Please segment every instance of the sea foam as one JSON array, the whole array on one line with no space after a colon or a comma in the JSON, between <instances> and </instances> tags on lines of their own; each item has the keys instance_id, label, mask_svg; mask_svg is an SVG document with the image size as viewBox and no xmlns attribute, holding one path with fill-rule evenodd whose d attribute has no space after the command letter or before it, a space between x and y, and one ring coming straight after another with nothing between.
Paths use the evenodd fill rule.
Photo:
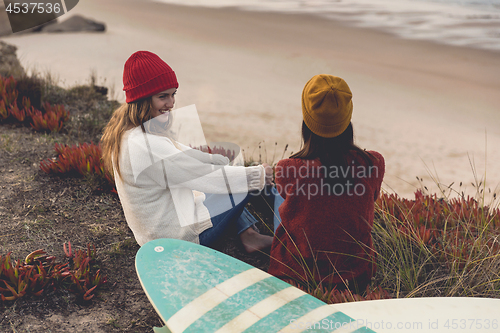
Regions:
<instances>
[{"instance_id":1,"label":"sea foam","mask_svg":"<svg viewBox=\"0 0 500 333\"><path fill-rule=\"evenodd\" d=\"M214 8L235 7L245 10L291 13L305 13L348 22L357 26L380 29L408 39L425 39L441 43L500 51L500 0L354 0L209 0L153 0L159 2L181 5L210 7Z\"/></svg>"}]
</instances>

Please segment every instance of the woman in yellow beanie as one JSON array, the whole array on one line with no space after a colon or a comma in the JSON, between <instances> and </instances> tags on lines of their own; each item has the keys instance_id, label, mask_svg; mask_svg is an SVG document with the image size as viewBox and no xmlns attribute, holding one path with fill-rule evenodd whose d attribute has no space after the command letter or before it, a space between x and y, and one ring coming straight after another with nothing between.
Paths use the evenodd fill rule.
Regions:
<instances>
[{"instance_id":1,"label":"woman in yellow beanie","mask_svg":"<svg viewBox=\"0 0 500 333\"><path fill-rule=\"evenodd\" d=\"M374 216L374 201L378 198L385 169L384 159L378 152L362 150L354 144L351 120L353 107L351 90L345 81L338 77L323 74L314 76L305 85L302 96L302 109L303 115L302 134L303 144L301 150L287 159L278 162L275 171L276 192L280 194L275 201L275 235L271 250L270 273L283 279L307 286L312 280L325 286L362 291L367 287L375 271L374 254L371 233Z\"/></svg>"}]
</instances>

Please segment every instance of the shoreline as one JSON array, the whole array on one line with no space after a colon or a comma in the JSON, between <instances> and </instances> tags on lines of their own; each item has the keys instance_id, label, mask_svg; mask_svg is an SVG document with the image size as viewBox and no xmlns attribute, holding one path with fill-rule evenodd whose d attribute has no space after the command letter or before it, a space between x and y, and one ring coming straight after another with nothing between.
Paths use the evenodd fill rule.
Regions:
<instances>
[{"instance_id":1,"label":"shoreline","mask_svg":"<svg viewBox=\"0 0 500 333\"><path fill-rule=\"evenodd\" d=\"M115 87L115 95L121 96L121 76L125 60L136 50L145 49L157 53L175 69L180 83L177 108L195 103L208 141L229 141L238 144L247 152L255 150L254 157L258 158L258 144L264 140L269 160L273 155L274 143L278 141L275 156L280 158L285 144L291 145L285 157L299 147L301 118L300 99L303 86L311 76L324 72L343 77L352 89L354 106L353 121L357 142L361 147L381 152L386 159L387 168L384 189L394 188L400 196L411 197L417 183L416 177L423 177L425 186L432 188L425 164L439 176L444 184L474 181L467 154L473 155L480 175L487 166L487 178L491 179L492 189L500 182L500 154L495 149L500 143L500 52L439 44L428 41L403 39L381 31L357 27L307 14L290 14L254 12L232 8L214 9L129 0L100 2L88 0L71 11L107 24L108 30L105 34L25 35L3 37L4 41L18 46L18 55L23 65L35 63L65 78L67 86L76 80L85 83L93 67L99 76L97 84Z\"/></svg>"},{"instance_id":2,"label":"shoreline","mask_svg":"<svg viewBox=\"0 0 500 333\"><path fill-rule=\"evenodd\" d=\"M348 4L336 2L326 2L322 4L291 1L280 8L270 5L273 1L268 3L260 2L254 4L232 0L219 2L201 3L197 1L159 0L148 0L168 5L207 8L219 10L224 9L246 11L258 13L274 13L280 15L295 14L330 20L346 26L378 31L402 39L426 41L439 44L463 47L496 52L500 52L499 38L492 29L500 27L500 20L498 20L498 9L481 6L476 2L474 6L470 4L445 3L438 1L417 2L410 0L403 3L398 2L384 5L380 3L372 4L368 2L355 2ZM476 21L482 16L488 16L488 22ZM427 27L426 32L422 31L423 26ZM443 14L444 17L435 17ZM489 30L483 30L486 26ZM396 26L393 21L397 21ZM439 20L439 30L437 25ZM463 28L472 28L469 30Z\"/></svg>"}]
</instances>

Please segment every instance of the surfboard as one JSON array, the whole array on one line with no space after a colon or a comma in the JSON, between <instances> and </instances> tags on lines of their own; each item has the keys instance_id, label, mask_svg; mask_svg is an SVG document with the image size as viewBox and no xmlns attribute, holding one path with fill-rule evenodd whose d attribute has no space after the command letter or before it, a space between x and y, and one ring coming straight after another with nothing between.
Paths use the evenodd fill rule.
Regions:
<instances>
[{"instance_id":1,"label":"surfboard","mask_svg":"<svg viewBox=\"0 0 500 333\"><path fill-rule=\"evenodd\" d=\"M157 239L144 244L139 250L136 257L136 269L142 286L151 303L165 324L163 328L154 328L156 333L207 332L222 332L270 333L274 332L295 333L306 331L323 332L376 332L364 326L359 326L357 321L336 308L323 302L261 270L215 250L189 242L175 239Z\"/></svg>"}]
</instances>

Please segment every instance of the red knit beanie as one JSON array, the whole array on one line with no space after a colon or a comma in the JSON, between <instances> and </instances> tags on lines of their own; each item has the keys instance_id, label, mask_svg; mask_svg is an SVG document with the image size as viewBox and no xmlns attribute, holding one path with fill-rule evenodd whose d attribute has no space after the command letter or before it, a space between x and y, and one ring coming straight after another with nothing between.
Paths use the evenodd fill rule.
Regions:
<instances>
[{"instance_id":1,"label":"red knit beanie","mask_svg":"<svg viewBox=\"0 0 500 333\"><path fill-rule=\"evenodd\" d=\"M131 55L125 63L123 77L124 90L126 95L126 102L130 103L140 99L152 96L167 89L178 88L178 84L176 76L174 72L169 65L162 60L159 56L151 52L145 51L138 51Z\"/></svg>"}]
</instances>

